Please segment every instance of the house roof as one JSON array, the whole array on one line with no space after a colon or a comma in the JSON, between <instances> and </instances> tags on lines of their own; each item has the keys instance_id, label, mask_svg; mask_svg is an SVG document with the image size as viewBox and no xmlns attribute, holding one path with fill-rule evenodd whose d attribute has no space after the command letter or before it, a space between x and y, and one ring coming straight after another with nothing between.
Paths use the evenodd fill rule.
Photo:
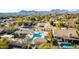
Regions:
<instances>
[{"instance_id":1,"label":"house roof","mask_svg":"<svg viewBox=\"0 0 79 59\"><path fill-rule=\"evenodd\" d=\"M3 35L0 37L6 37L11 38L15 36L13 35Z\"/></svg>"},{"instance_id":2,"label":"house roof","mask_svg":"<svg viewBox=\"0 0 79 59\"><path fill-rule=\"evenodd\" d=\"M67 28L69 29L65 28L63 29L57 28L55 29L54 30L54 36L63 37L64 38L68 38L70 33L72 36L72 38L79 38L79 37L76 32L76 29L74 28Z\"/></svg>"},{"instance_id":3,"label":"house roof","mask_svg":"<svg viewBox=\"0 0 79 59\"><path fill-rule=\"evenodd\" d=\"M27 44L28 43L27 40L18 38L13 38L10 40L10 44L19 46L23 46L21 45L25 43Z\"/></svg>"},{"instance_id":4,"label":"house roof","mask_svg":"<svg viewBox=\"0 0 79 59\"><path fill-rule=\"evenodd\" d=\"M43 26L47 24L48 23L38 23L37 26Z\"/></svg>"},{"instance_id":5,"label":"house roof","mask_svg":"<svg viewBox=\"0 0 79 59\"><path fill-rule=\"evenodd\" d=\"M38 23L36 27L36 28L43 29L52 29L52 26L50 24L46 23Z\"/></svg>"},{"instance_id":6,"label":"house roof","mask_svg":"<svg viewBox=\"0 0 79 59\"><path fill-rule=\"evenodd\" d=\"M31 30L21 29L17 31L14 33L23 34L27 34L33 32L33 30Z\"/></svg>"},{"instance_id":7,"label":"house roof","mask_svg":"<svg viewBox=\"0 0 79 59\"><path fill-rule=\"evenodd\" d=\"M47 40L43 38L38 38L33 41L39 43L47 42Z\"/></svg>"},{"instance_id":8,"label":"house roof","mask_svg":"<svg viewBox=\"0 0 79 59\"><path fill-rule=\"evenodd\" d=\"M47 23L38 23L37 26L51 26Z\"/></svg>"},{"instance_id":9,"label":"house roof","mask_svg":"<svg viewBox=\"0 0 79 59\"><path fill-rule=\"evenodd\" d=\"M0 32L4 32L5 29L4 28L0 28Z\"/></svg>"}]
</instances>

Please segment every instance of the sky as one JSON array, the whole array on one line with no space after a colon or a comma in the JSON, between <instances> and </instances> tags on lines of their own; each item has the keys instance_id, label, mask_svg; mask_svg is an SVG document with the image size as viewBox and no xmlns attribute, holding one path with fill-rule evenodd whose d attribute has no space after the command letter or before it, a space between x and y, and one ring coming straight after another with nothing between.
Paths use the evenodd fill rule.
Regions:
<instances>
[{"instance_id":1,"label":"sky","mask_svg":"<svg viewBox=\"0 0 79 59\"><path fill-rule=\"evenodd\" d=\"M77 0L0 0L0 12L17 12L21 10L28 10L26 11L31 10L42 11L46 10L47 11L53 9L68 9L73 10L71 9L75 10L73 9L79 9L79 1Z\"/></svg>"}]
</instances>

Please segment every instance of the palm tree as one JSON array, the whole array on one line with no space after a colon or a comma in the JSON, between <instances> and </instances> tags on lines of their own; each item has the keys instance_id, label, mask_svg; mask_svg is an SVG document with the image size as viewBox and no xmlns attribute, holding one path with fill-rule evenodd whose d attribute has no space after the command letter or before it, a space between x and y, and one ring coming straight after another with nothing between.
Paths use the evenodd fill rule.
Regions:
<instances>
[{"instance_id":1,"label":"palm tree","mask_svg":"<svg viewBox=\"0 0 79 59\"><path fill-rule=\"evenodd\" d=\"M52 31L53 30L49 30L47 31L48 33L48 41L52 42L51 41L53 36Z\"/></svg>"}]
</instances>

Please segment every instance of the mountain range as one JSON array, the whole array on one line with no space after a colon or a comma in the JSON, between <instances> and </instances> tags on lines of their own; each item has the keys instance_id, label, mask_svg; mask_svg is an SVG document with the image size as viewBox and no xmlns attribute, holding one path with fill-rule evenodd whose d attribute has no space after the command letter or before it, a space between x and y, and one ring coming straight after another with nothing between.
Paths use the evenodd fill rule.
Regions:
<instances>
[{"instance_id":1,"label":"mountain range","mask_svg":"<svg viewBox=\"0 0 79 59\"><path fill-rule=\"evenodd\" d=\"M54 9L53 9L49 11L36 11L34 10L30 11L22 10L18 12L10 13L0 13L0 16L11 16L22 15L22 16L26 15L30 15L43 14L58 14L69 13L74 14L79 13L79 10L72 11L66 10Z\"/></svg>"}]
</instances>

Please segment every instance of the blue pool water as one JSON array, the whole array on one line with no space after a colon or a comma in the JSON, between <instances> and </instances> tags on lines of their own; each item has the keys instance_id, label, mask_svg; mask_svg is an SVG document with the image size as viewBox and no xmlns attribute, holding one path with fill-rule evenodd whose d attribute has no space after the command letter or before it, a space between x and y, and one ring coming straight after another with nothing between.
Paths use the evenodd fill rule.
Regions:
<instances>
[{"instance_id":1,"label":"blue pool water","mask_svg":"<svg viewBox=\"0 0 79 59\"><path fill-rule=\"evenodd\" d=\"M40 32L36 34L33 34L35 35L31 38L34 40L38 38L41 38L44 34L44 32Z\"/></svg>"},{"instance_id":2,"label":"blue pool water","mask_svg":"<svg viewBox=\"0 0 79 59\"><path fill-rule=\"evenodd\" d=\"M69 48L74 48L71 46L64 46L66 45L62 46L62 48L68 49Z\"/></svg>"},{"instance_id":3,"label":"blue pool water","mask_svg":"<svg viewBox=\"0 0 79 59\"><path fill-rule=\"evenodd\" d=\"M70 44L62 44L61 47L62 48L66 49L70 49L74 47Z\"/></svg>"}]
</instances>

